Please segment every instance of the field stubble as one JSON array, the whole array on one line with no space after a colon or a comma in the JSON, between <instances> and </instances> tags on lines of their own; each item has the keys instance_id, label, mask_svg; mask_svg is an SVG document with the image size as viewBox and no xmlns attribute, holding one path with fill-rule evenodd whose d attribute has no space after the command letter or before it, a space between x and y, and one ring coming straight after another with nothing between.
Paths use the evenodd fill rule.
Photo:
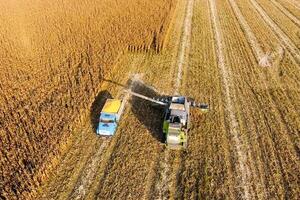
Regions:
<instances>
[{"instance_id":1,"label":"field stubble","mask_svg":"<svg viewBox=\"0 0 300 200\"><path fill-rule=\"evenodd\" d=\"M241 131L239 135L246 158L244 162L250 172L241 189L248 187L248 198L266 199L271 197L295 199L299 193L297 189L297 174L299 174L299 160L296 155L299 144L297 133L299 129L299 114L295 111L299 110L298 70L299 66L295 60L295 54L287 49L281 54L274 57L273 65L265 68L258 65L259 52L276 52L281 43L286 48L281 39L264 20L258 20L259 16L248 1L228 1L216 1L217 13L220 17L218 21L223 37L222 43L226 66L231 71L230 75L233 82L232 86L237 95L233 98L234 108ZM204 115L193 111L193 116L200 125L194 125L191 130L189 148L185 162L185 169L183 175L184 198L212 198L228 196L235 198L245 195L239 188L240 174L236 169L235 164L238 160L234 140L228 133L228 128L222 116L226 115L227 106L223 99L224 95L222 80L222 76L219 72L217 66L214 45L217 39L213 37L214 31L202 27L215 27L211 24L208 1L197 1L193 26L193 36L191 52L188 89L190 96L205 98L210 103L212 108L210 112ZM255 46L262 49L257 51Z\"/></svg>"},{"instance_id":2,"label":"field stubble","mask_svg":"<svg viewBox=\"0 0 300 200\"><path fill-rule=\"evenodd\" d=\"M194 97L197 101L208 102L211 108L210 112L204 115L200 111L192 110L192 119L193 123L189 138L188 150L187 150L184 161L184 170L182 174L181 188L184 190L182 195L185 199L206 198L223 198L226 196L233 198L234 191L232 181L233 180L232 167L230 162L228 142L225 133L224 121L221 116L224 112L222 100L220 93L222 93L221 79L217 65L214 44L214 37L211 29L212 25L210 18L209 6L208 1L198 0L195 3L192 31L192 44L191 46L189 68L187 69L186 90L188 96Z\"/></svg>"},{"instance_id":3,"label":"field stubble","mask_svg":"<svg viewBox=\"0 0 300 200\"><path fill-rule=\"evenodd\" d=\"M267 187L269 178L274 178L274 184L278 190L283 186L282 191L279 190L275 193L279 196L292 197L296 194L296 180L294 175L290 176L286 176L288 171L299 171L296 166L299 161L297 158L296 144L293 139L299 126L298 118L297 109L294 104L297 100L288 98L285 91L280 87L287 87L287 85L277 83L278 80L271 76L264 77L264 72L256 63L249 44L236 18L227 1L221 4L226 11L227 20L220 20L223 27L225 38L226 50L234 78L236 91L238 95L236 100L240 126L244 133L241 137L247 145L248 164L252 172L252 180L256 180L256 186L251 182L252 197L265 198L274 195L273 188ZM270 166L269 164L274 162L265 162L264 158L272 158L269 154L274 155L276 162L280 162L282 165L272 166L282 177L281 182L272 175L268 170ZM263 137L265 141L270 140L273 142L275 153L269 149L265 150L260 141ZM286 113L291 117L287 122ZM240 48L237 49L233 46L238 44ZM289 154L288 161L286 159L285 154ZM258 32L265 32L263 28ZM271 119L277 119L277 123ZM263 120L260 116L265 116ZM280 103L279 99L285 104ZM259 34L257 31L253 33ZM252 102L251 106L248 102ZM289 109L289 113L285 112Z\"/></svg>"}]
</instances>

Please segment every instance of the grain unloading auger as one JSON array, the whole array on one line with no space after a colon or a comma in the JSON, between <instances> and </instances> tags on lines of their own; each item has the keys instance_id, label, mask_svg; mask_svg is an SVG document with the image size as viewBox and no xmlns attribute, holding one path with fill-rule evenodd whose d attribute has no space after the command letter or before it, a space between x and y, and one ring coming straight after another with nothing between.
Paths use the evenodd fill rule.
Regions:
<instances>
[{"instance_id":1,"label":"grain unloading auger","mask_svg":"<svg viewBox=\"0 0 300 200\"><path fill-rule=\"evenodd\" d=\"M187 97L183 96L170 96L162 98L151 98L137 93L130 90L126 91L133 96L146 100L165 107L164 112L163 132L165 137L165 142L169 148L174 149L186 148L188 139L188 133L190 126L190 107L200 108L201 111L206 112L208 111L209 107L207 104L201 103L197 103L194 101L189 101Z\"/></svg>"},{"instance_id":2,"label":"grain unloading auger","mask_svg":"<svg viewBox=\"0 0 300 200\"><path fill-rule=\"evenodd\" d=\"M160 106L164 106L164 112L163 131L165 142L169 148L174 149L178 149L187 146L188 136L188 131L190 127L190 107L195 107L200 108L201 111L206 112L208 111L209 107L207 104L199 104L193 101L189 100L184 96L169 96L161 98L151 98L141 94L134 92L129 89L125 90L129 95L137 97L151 102ZM97 134L103 136L113 136L117 130L118 124L124 110L126 100L111 99L107 99L103 108L100 114L98 127L97 128Z\"/></svg>"}]
</instances>

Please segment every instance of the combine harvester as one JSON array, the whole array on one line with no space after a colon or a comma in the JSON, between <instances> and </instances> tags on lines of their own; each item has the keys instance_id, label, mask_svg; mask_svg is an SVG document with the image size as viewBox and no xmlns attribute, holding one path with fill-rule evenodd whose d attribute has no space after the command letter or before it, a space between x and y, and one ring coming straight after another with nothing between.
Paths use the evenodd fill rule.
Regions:
<instances>
[{"instance_id":1,"label":"combine harvester","mask_svg":"<svg viewBox=\"0 0 300 200\"><path fill-rule=\"evenodd\" d=\"M188 133L190 126L190 107L195 107L200 108L202 112L207 112L210 107L206 104L198 104L193 101L188 101L187 97L183 96L171 96L163 98L153 99L149 97L127 90L130 95L149 101L161 106L164 106L164 112L163 133L165 137L165 142L168 148L175 149L186 148L188 139ZM125 106L125 102L120 100L112 99L108 99L105 104L102 110L100 115L99 124L97 130L97 134L103 136L112 136L116 131L118 124L118 122L123 112Z\"/></svg>"}]
</instances>

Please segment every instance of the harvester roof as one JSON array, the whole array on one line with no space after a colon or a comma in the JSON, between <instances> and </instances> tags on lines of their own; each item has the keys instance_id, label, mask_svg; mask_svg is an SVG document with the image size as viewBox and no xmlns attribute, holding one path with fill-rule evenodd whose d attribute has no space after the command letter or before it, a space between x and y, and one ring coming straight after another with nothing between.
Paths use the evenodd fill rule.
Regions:
<instances>
[{"instance_id":1,"label":"harvester roof","mask_svg":"<svg viewBox=\"0 0 300 200\"><path fill-rule=\"evenodd\" d=\"M105 104L102 110L102 112L109 113L117 113L119 110L121 106L121 100L113 99L108 99Z\"/></svg>"},{"instance_id":2,"label":"harvester roof","mask_svg":"<svg viewBox=\"0 0 300 200\"><path fill-rule=\"evenodd\" d=\"M184 104L175 103L171 103L170 108L172 110L179 110L184 111L185 109L185 108Z\"/></svg>"}]
</instances>

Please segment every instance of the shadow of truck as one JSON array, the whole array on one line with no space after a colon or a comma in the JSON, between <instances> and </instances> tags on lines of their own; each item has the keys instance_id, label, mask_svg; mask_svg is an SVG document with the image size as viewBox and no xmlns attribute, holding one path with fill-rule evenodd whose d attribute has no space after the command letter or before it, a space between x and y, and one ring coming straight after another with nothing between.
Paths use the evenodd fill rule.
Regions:
<instances>
[{"instance_id":1,"label":"shadow of truck","mask_svg":"<svg viewBox=\"0 0 300 200\"><path fill-rule=\"evenodd\" d=\"M100 92L99 92L97 96L95 98L90 109L90 118L92 126L94 132L96 132L99 121L99 119L100 113L104 105L106 100L113 97L112 96L107 90L105 90Z\"/></svg>"}]
</instances>

